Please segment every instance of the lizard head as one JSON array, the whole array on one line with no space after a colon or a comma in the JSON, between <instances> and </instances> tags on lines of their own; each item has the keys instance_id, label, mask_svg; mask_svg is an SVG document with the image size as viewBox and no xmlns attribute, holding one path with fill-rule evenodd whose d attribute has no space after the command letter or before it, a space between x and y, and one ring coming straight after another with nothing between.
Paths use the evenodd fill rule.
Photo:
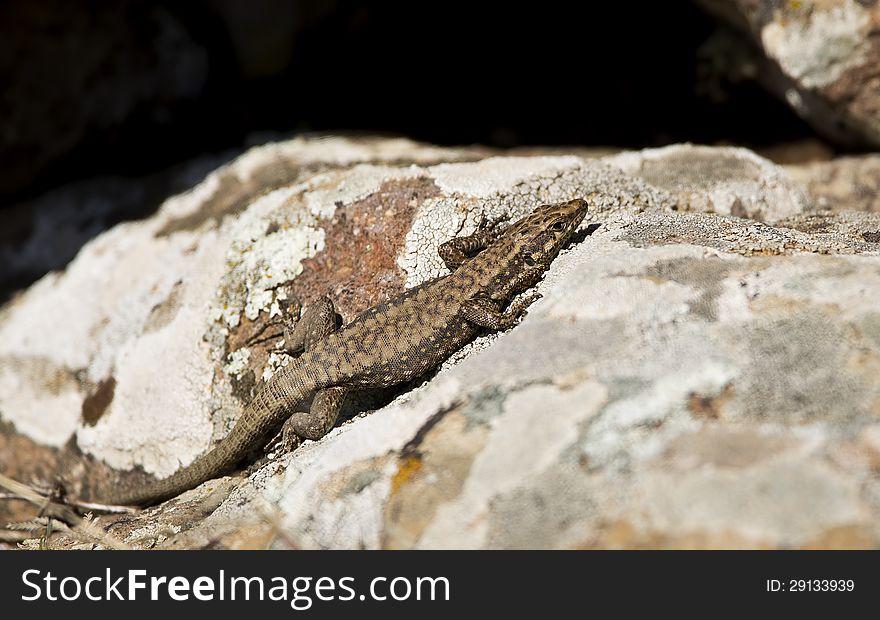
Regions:
<instances>
[{"instance_id":1,"label":"lizard head","mask_svg":"<svg viewBox=\"0 0 880 620\"><path fill-rule=\"evenodd\" d=\"M541 206L525 217L512 224L504 233L495 260L500 260L505 266L504 271L496 276L492 296L501 299L507 298L537 283L563 247L567 244L587 213L589 203L582 199L575 199L568 202Z\"/></svg>"},{"instance_id":2,"label":"lizard head","mask_svg":"<svg viewBox=\"0 0 880 620\"><path fill-rule=\"evenodd\" d=\"M581 198L562 203L540 206L531 213L514 224L510 229L511 237L515 239L516 251L524 269L538 269L542 272L548 268L559 252L567 243L586 215L587 209L587 202Z\"/></svg>"}]
</instances>

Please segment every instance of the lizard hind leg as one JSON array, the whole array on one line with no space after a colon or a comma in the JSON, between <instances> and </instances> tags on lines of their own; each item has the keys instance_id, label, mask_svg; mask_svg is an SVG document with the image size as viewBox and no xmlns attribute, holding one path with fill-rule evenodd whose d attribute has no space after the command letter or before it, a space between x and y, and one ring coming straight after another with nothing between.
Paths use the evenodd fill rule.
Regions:
<instances>
[{"instance_id":1,"label":"lizard hind leg","mask_svg":"<svg viewBox=\"0 0 880 620\"><path fill-rule=\"evenodd\" d=\"M497 303L488 298L478 297L471 298L462 305L461 316L471 323L480 327L494 331L506 330L513 326L524 317L530 305L542 297L539 293L533 292L515 301L504 311L500 311Z\"/></svg>"},{"instance_id":2,"label":"lizard hind leg","mask_svg":"<svg viewBox=\"0 0 880 620\"><path fill-rule=\"evenodd\" d=\"M344 400L345 390L339 386L321 390L316 393L311 406L308 412L298 411L293 413L284 424L282 428L282 452L290 451L297 446L301 439L318 440L330 431L335 424Z\"/></svg>"},{"instance_id":3,"label":"lizard hind leg","mask_svg":"<svg viewBox=\"0 0 880 620\"><path fill-rule=\"evenodd\" d=\"M301 439L318 439L324 435L334 426L344 401L345 391L339 387L332 387L317 391L313 399L309 412L298 411L293 413L284 424L282 428L282 453L295 449ZM310 350L322 339L339 329L341 323L331 300L326 296L308 306L300 319L294 324L287 322L285 326L285 348L289 354Z\"/></svg>"}]
</instances>

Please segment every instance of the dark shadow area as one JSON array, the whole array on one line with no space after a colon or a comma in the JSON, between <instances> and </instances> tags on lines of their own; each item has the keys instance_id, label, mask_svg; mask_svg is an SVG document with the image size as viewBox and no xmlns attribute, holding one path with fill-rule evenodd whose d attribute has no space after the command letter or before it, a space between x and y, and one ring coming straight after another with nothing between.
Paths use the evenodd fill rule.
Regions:
<instances>
[{"instance_id":1,"label":"dark shadow area","mask_svg":"<svg viewBox=\"0 0 880 620\"><path fill-rule=\"evenodd\" d=\"M94 219L81 242L120 221L150 215L162 200L200 177L166 172L202 160L201 174L251 143L308 132L389 133L443 145L480 144L498 148L561 145L641 148L677 142L728 143L765 148L813 137L813 132L788 108L752 82L725 83L707 74L699 50L717 25L690 3L539 3L528 5L458 2L430 5L414 2L235 0L110 0L87 2L6 0L0 7L0 204L0 250L15 256L16 245L32 233L33 213L47 208L53 188L79 183L87 196L91 180L110 178L110 182L139 188L140 196L112 197L107 215ZM67 263L78 248L72 247L53 264L0 268L5 293Z\"/></svg>"},{"instance_id":2,"label":"dark shadow area","mask_svg":"<svg viewBox=\"0 0 880 620\"><path fill-rule=\"evenodd\" d=\"M724 103L697 95L698 49L715 28L714 22L688 3L545 3L524 6L447 2L428 10L422 3L346 1L339 2L256 0L251 2L111 0L94 4L48 0L37 5L22 1L5 2L0 29L4 86L2 123L5 155L18 154L16 178L4 178L4 203L14 202L59 183L103 174L142 175L204 153L239 147L255 132L283 133L344 130L401 134L438 144L483 144L499 147L531 145L610 145L642 148L682 140L764 145L813 135L793 112L752 83L732 84ZM41 124L56 129L52 134L29 128Z\"/></svg>"},{"instance_id":3,"label":"dark shadow area","mask_svg":"<svg viewBox=\"0 0 880 620\"><path fill-rule=\"evenodd\" d=\"M570 241L569 246L578 245L584 241L601 227L603 223L599 222L600 223L591 223L582 229L575 232Z\"/></svg>"}]
</instances>

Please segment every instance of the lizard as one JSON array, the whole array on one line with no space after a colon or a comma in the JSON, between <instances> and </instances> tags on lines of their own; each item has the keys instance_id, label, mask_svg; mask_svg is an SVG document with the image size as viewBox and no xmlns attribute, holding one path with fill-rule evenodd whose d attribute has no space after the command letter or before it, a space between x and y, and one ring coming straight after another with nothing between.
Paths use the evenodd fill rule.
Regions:
<instances>
[{"instance_id":1,"label":"lizard","mask_svg":"<svg viewBox=\"0 0 880 620\"><path fill-rule=\"evenodd\" d=\"M363 312L345 326L337 327L335 308L327 297L306 308L292 329L285 329L285 346L289 354L300 353L262 385L229 433L212 449L168 477L135 488L119 489L110 494L109 504L144 506L164 501L226 472L244 459L261 442L281 428L284 438L319 439L333 427L347 391L382 389L409 382L430 372L482 332L504 330L514 326L541 295L533 293L520 296L537 284L562 248L567 245L588 211L587 201L579 199L540 207L508 227L482 226L472 235L456 237L440 245L437 251L451 273L429 280Z\"/></svg>"}]
</instances>

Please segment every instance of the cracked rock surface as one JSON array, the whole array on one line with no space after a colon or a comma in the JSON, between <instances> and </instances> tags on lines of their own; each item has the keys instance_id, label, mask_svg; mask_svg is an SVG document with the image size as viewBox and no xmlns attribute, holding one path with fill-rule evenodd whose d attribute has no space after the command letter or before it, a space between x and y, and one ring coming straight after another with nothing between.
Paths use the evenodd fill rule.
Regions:
<instances>
[{"instance_id":1,"label":"cracked rock surface","mask_svg":"<svg viewBox=\"0 0 880 620\"><path fill-rule=\"evenodd\" d=\"M467 234L486 218L518 218L539 204L586 196L593 205L577 241L556 260L538 289L543 295L518 327L479 339L420 385L348 403L345 421L323 438L283 455L272 452L241 473L212 481L137 515L99 517L96 522L115 538L138 548L274 547L319 548L561 548L876 547L880 538L880 214L828 186L828 167L783 169L743 149L684 145L591 158L563 154L504 157L380 139L355 143L339 138L262 146L219 169L190 191L172 198L151 218L118 226L88 243L65 271L45 277L0 310L0 471L32 485L63 479L70 492L99 496L109 485L168 475L224 436L257 386L285 362L274 350L273 320L295 298L305 303L329 293L346 321L397 292L445 272L435 248L455 234ZM255 188L282 151L290 182ZM51 544L68 548L93 544L62 533ZM0 519L23 519L24 508L8 503Z\"/></svg>"}]
</instances>

